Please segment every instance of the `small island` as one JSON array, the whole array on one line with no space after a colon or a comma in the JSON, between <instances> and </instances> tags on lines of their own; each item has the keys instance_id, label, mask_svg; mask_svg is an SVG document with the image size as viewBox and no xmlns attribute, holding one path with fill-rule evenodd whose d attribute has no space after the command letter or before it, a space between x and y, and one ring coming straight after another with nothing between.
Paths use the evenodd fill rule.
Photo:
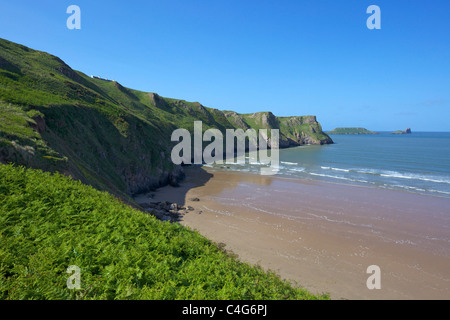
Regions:
<instances>
[{"instance_id":1,"label":"small island","mask_svg":"<svg viewBox=\"0 0 450 320\"><path fill-rule=\"evenodd\" d=\"M412 133L410 128L406 128L408 129L401 131L403 130L398 130L391 133L393 134L410 134Z\"/></svg>"},{"instance_id":2,"label":"small island","mask_svg":"<svg viewBox=\"0 0 450 320\"><path fill-rule=\"evenodd\" d=\"M336 128L333 130L326 133L329 134L341 135L345 134L358 135L365 134L363 135L372 134L377 134L377 132L374 132L369 130L365 128L355 127L343 127L341 128Z\"/></svg>"}]
</instances>

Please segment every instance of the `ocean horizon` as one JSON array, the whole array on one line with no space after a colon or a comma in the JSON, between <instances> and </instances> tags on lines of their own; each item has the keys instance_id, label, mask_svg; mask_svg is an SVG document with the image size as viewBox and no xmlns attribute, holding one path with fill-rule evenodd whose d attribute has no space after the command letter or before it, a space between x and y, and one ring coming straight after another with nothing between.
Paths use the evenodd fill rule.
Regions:
<instances>
[{"instance_id":1,"label":"ocean horizon","mask_svg":"<svg viewBox=\"0 0 450 320\"><path fill-rule=\"evenodd\" d=\"M414 132L410 134L393 134L389 132L378 132L378 134L368 135L329 135L335 143L328 145L306 145L284 149L280 149L279 157L280 161L277 176L287 177L295 179L335 182L356 185L363 185L445 197L450 197L450 132ZM213 165L213 167L229 170L259 174L261 165L247 163L243 165Z\"/></svg>"}]
</instances>

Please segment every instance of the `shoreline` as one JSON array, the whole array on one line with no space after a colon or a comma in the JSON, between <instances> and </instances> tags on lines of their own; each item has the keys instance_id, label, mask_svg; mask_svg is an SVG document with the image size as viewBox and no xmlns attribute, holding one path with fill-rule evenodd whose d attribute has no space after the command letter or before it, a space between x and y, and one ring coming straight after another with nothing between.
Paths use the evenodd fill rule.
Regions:
<instances>
[{"instance_id":1,"label":"shoreline","mask_svg":"<svg viewBox=\"0 0 450 320\"><path fill-rule=\"evenodd\" d=\"M314 293L329 292L332 299L450 299L450 218L447 212L450 205L450 199L387 189L330 182L298 180L285 177L265 176L193 166L186 168L186 179L177 187L166 186L150 193L137 196L134 200L139 204L146 202L167 201L196 208L181 217L180 224L196 230L207 238L217 243L223 243L243 261L273 270L283 278L293 281ZM367 275L366 270L369 265L379 265L381 270L381 290L369 290L366 286ZM195 197L201 201L192 201Z\"/></svg>"},{"instance_id":2,"label":"shoreline","mask_svg":"<svg viewBox=\"0 0 450 320\"><path fill-rule=\"evenodd\" d=\"M326 179L307 179L303 178L284 175L272 175L276 179L284 180L293 182L306 183L320 183L336 185L341 186L347 186L359 188L359 187L364 188L382 190L392 191L399 192L403 192L409 194L425 196L429 196L439 198L450 199L450 196L434 192L426 191L420 191L416 190L414 191L406 189L400 188L385 188L380 186L367 184L367 183L350 181L346 182L334 181ZM214 171L233 174L247 175L254 176L258 173L243 171L223 170L222 168L206 167L206 171L214 172Z\"/></svg>"}]
</instances>

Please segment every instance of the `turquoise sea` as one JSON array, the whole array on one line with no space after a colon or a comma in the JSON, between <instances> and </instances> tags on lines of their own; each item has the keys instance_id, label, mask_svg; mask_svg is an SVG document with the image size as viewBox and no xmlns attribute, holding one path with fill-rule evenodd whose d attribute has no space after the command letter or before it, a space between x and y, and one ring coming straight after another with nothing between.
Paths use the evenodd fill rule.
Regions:
<instances>
[{"instance_id":1,"label":"turquoise sea","mask_svg":"<svg viewBox=\"0 0 450 320\"><path fill-rule=\"evenodd\" d=\"M413 132L412 134L398 135L387 133L382 133L374 135L330 135L335 144L318 146L314 145L309 145L280 150L280 166L277 175L299 179L320 180L342 183L375 186L380 188L395 189L411 192L423 193L446 197L450 197L450 132L441 133L435 132ZM245 165L232 165L228 167L221 166L225 169L259 173L260 166L247 164Z\"/></svg>"}]
</instances>

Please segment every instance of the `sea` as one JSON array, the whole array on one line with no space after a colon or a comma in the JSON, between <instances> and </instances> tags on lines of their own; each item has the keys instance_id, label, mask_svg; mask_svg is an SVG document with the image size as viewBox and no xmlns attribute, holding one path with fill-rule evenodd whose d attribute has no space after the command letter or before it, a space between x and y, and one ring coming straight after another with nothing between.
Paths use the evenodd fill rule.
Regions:
<instances>
[{"instance_id":1,"label":"sea","mask_svg":"<svg viewBox=\"0 0 450 320\"><path fill-rule=\"evenodd\" d=\"M410 134L400 134L382 133L371 135L329 135L335 143L328 145L307 145L279 150L279 167L275 170L277 176L288 177L293 179L316 180L358 185L365 185L379 188L392 189L450 198L450 132L414 132ZM247 162L242 165L212 165L223 170L241 171L259 174L262 165L258 162L252 163Z\"/></svg>"}]
</instances>

